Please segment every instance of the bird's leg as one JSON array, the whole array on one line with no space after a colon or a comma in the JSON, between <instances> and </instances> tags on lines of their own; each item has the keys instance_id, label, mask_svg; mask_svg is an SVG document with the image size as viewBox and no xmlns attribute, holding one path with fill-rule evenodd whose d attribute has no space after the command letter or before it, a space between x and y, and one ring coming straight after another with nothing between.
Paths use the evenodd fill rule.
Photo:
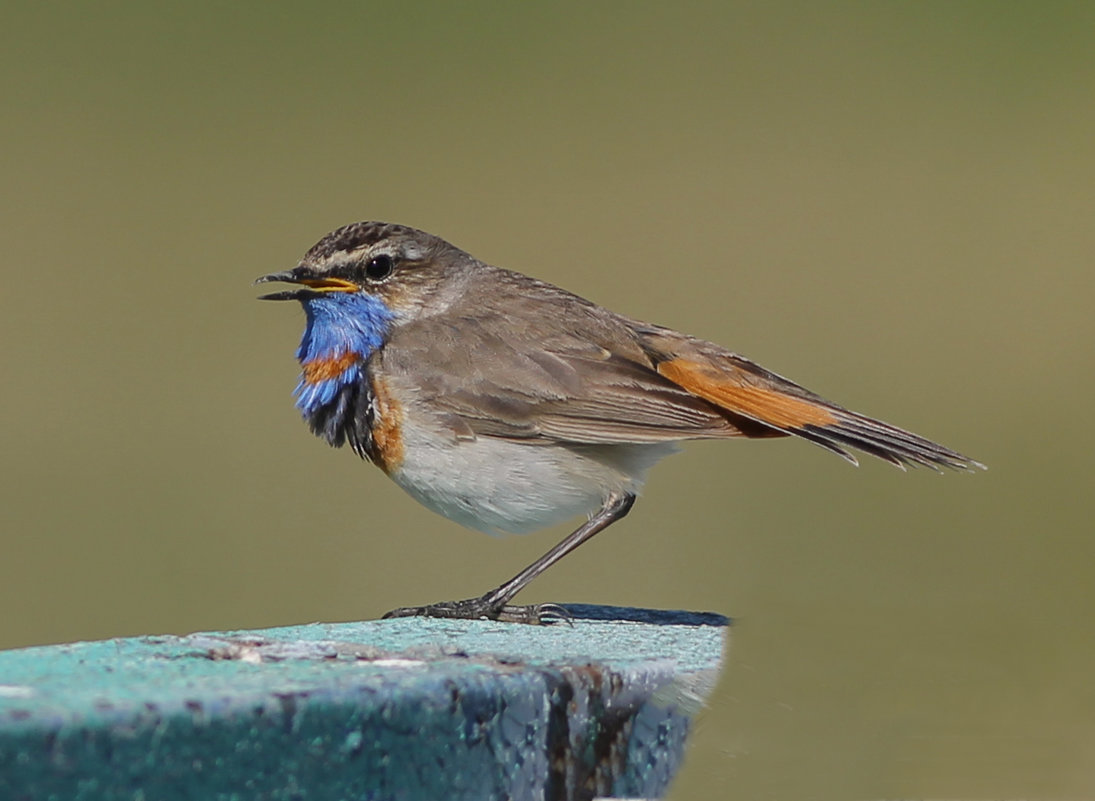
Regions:
<instances>
[{"instance_id":1,"label":"bird's leg","mask_svg":"<svg viewBox=\"0 0 1095 801\"><path fill-rule=\"evenodd\" d=\"M480 597L452 602L442 602L421 607L408 607L396 609L385 614L384 618L419 616L466 619L486 619L517 623L540 624L553 618L567 620L570 616L562 606L548 603L523 606L510 605L509 601L538 576L563 557L629 512L635 500L635 494L628 493L609 497L601 508L585 523L570 534L542 556L504 584Z\"/></svg>"}]
</instances>

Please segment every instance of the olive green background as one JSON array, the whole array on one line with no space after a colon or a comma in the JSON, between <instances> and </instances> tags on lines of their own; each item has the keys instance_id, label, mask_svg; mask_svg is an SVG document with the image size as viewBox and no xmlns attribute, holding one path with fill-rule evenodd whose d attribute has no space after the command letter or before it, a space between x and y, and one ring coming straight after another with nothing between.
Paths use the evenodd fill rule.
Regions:
<instances>
[{"instance_id":1,"label":"olive green background","mask_svg":"<svg viewBox=\"0 0 1095 801\"><path fill-rule=\"evenodd\" d=\"M1077 798L1095 795L1095 546L1092 539L1095 359L1095 4L1085 3L142 4L12 4L0 14L3 270L0 424L0 645L371 617L397 605L468 596L498 584L561 537L567 528L494 541L425 512L370 466L311 437L291 404L302 315L296 306L255 303L254 277L289 267L327 230L358 219L394 220L436 232L487 261L548 279L620 311L721 342L837 401L937 439L988 463L984 475L904 474L874 460L857 470L801 441L700 443L658 466L634 514L538 580L524 598L712 610L738 619L726 669L675 790L676 798Z\"/></svg>"}]
</instances>

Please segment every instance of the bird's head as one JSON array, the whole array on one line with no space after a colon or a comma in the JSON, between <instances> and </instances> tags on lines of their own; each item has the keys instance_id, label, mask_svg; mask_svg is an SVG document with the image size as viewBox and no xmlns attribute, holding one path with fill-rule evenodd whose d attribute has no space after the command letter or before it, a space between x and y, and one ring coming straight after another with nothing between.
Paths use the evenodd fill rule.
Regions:
<instances>
[{"instance_id":1,"label":"bird's head","mask_svg":"<svg viewBox=\"0 0 1095 801\"><path fill-rule=\"evenodd\" d=\"M297 404L306 418L339 401L342 389L363 377L363 363L384 344L393 327L445 305L454 285L461 283L459 265L472 258L437 237L406 226L376 222L360 222L342 227L319 240L292 269L259 277L255 283L280 282L297 285L293 288L261 296L265 300L297 300L302 304L308 320L297 355L303 370L297 393Z\"/></svg>"},{"instance_id":2,"label":"bird's head","mask_svg":"<svg viewBox=\"0 0 1095 801\"><path fill-rule=\"evenodd\" d=\"M345 298L363 295L384 306L397 315L411 315L426 306L446 277L452 275L451 267L471 257L438 237L410 227L382 222L359 222L344 226L325 236L308 251L295 268L259 277L254 283L281 282L295 284L300 288L263 295L260 300L299 300L307 307L311 302L326 300L346 304Z\"/></svg>"}]
</instances>

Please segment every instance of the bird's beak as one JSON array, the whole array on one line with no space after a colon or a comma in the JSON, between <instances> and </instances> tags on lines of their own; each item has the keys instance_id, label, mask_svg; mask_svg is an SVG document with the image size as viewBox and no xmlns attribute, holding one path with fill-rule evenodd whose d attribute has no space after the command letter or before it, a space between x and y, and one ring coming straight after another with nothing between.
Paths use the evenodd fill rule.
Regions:
<instances>
[{"instance_id":1,"label":"bird's beak","mask_svg":"<svg viewBox=\"0 0 1095 801\"><path fill-rule=\"evenodd\" d=\"M298 300L309 297L316 297L328 292L352 292L359 291L360 287L352 282L343 279L331 277L317 277L310 275L301 266L290 270L264 275L255 280L254 284L273 282L282 282L302 285L306 288L277 292L260 296L261 300Z\"/></svg>"}]
</instances>

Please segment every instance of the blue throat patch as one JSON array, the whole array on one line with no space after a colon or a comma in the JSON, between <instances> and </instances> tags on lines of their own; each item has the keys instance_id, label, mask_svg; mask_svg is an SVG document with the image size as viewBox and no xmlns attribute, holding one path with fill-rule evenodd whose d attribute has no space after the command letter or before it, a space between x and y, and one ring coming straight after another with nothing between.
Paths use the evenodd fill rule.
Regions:
<instances>
[{"instance_id":1,"label":"blue throat patch","mask_svg":"<svg viewBox=\"0 0 1095 801\"><path fill-rule=\"evenodd\" d=\"M336 400L340 389L362 378L362 362L382 345L396 316L380 299L364 293L328 292L319 297L312 297L300 300L308 320L296 357L306 369L294 392L297 407L306 418L312 417ZM321 370L322 380L309 382L307 368L310 363L326 363L337 369Z\"/></svg>"}]
</instances>

